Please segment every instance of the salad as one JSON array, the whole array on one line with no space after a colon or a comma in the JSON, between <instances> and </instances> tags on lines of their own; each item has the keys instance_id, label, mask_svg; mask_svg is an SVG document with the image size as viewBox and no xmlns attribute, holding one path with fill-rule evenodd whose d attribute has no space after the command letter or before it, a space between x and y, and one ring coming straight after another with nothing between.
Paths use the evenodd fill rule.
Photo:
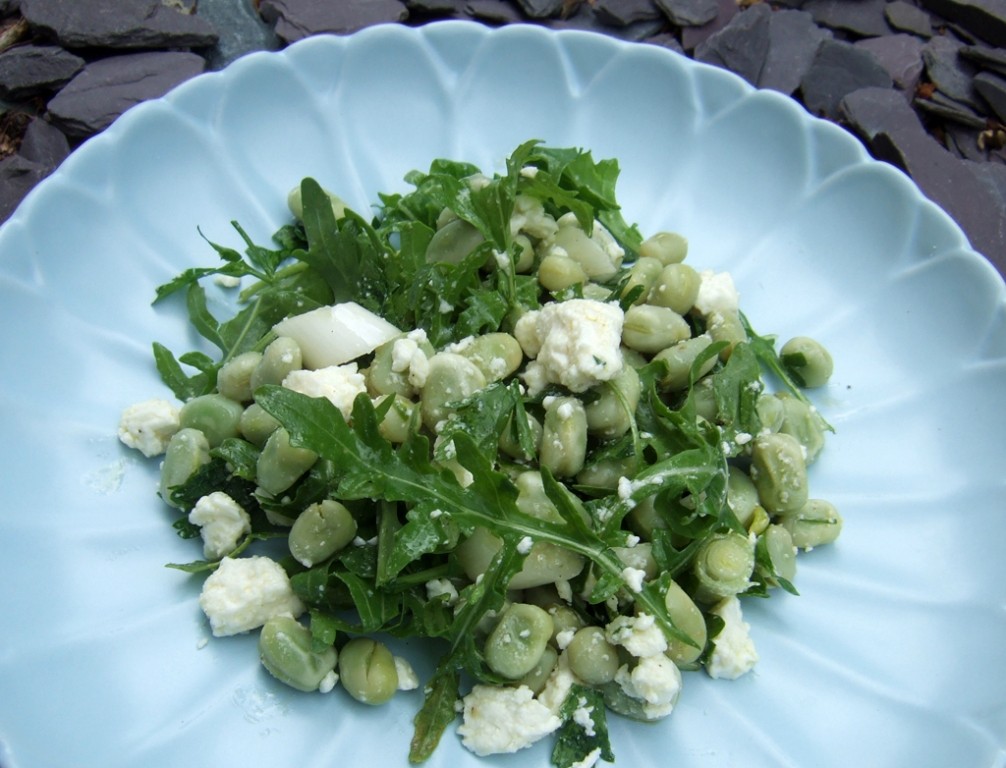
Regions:
<instances>
[{"instance_id":1,"label":"salad","mask_svg":"<svg viewBox=\"0 0 1006 768\"><path fill-rule=\"evenodd\" d=\"M625 220L615 198L618 162L530 141L516 148L501 172L488 177L472 164L443 159L407 176L411 192L380 195L374 216L365 217L308 177L289 196L293 218L267 247L253 242L236 222L244 252L213 243L219 264L187 270L156 290L155 302L182 300L205 348L178 354L154 342L155 368L176 399L153 398L124 409L119 439L161 463L159 496L177 512L176 533L202 543L202 557L170 566L204 580L199 602L216 638L257 631L261 665L278 680L304 692L344 691L363 704L380 705L402 689L423 687L408 759L425 761L452 723L465 746L479 755L514 752L551 735L553 764L566 768L615 759L605 722L609 713L651 723L672 713L689 673L736 679L759 660L742 613L742 602L795 588L796 553L835 541L843 521L832 504L809 494L808 473L831 429L803 392L828 383L832 358L818 341L799 336L780 346L749 326L731 276L689 265L687 239L673 232L643 235ZM408 660L393 655L384 639L418 637L438 661L430 679L420 681ZM212 313L206 283L240 292L226 320Z\"/></svg>"}]
</instances>

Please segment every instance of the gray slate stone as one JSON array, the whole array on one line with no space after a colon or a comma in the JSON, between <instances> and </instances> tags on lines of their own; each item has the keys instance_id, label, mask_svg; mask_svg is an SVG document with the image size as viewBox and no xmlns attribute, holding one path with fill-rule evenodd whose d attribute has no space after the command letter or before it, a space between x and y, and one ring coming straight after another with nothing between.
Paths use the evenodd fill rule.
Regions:
<instances>
[{"instance_id":1,"label":"gray slate stone","mask_svg":"<svg viewBox=\"0 0 1006 768\"><path fill-rule=\"evenodd\" d=\"M19 0L0 0L0 18L8 15L12 15L19 9Z\"/></svg>"},{"instance_id":2,"label":"gray slate stone","mask_svg":"<svg viewBox=\"0 0 1006 768\"><path fill-rule=\"evenodd\" d=\"M665 20L663 16L653 19L642 19L623 26L613 26L604 21L598 14L593 6L587 3L582 3L574 14L567 18L555 19L547 19L540 23L549 28L559 30L570 29L594 32L632 42L642 42L662 31L665 25Z\"/></svg>"},{"instance_id":3,"label":"gray slate stone","mask_svg":"<svg viewBox=\"0 0 1006 768\"><path fill-rule=\"evenodd\" d=\"M50 123L40 118L33 118L26 128L18 153L25 159L50 169L54 169L69 155L70 147L67 137L57 128Z\"/></svg>"},{"instance_id":4,"label":"gray slate stone","mask_svg":"<svg viewBox=\"0 0 1006 768\"><path fill-rule=\"evenodd\" d=\"M844 96L860 89L870 87L892 88L893 82L888 73L872 54L844 41L828 39L822 42L812 63L801 82L801 91L805 107L812 113L834 119L838 117L840 103ZM899 93L894 92L897 97L904 99Z\"/></svg>"},{"instance_id":5,"label":"gray slate stone","mask_svg":"<svg viewBox=\"0 0 1006 768\"><path fill-rule=\"evenodd\" d=\"M834 30L840 30L864 37L888 35L891 31L885 16L886 0L808 0L803 4L802 9L811 13L817 23Z\"/></svg>"},{"instance_id":6,"label":"gray slate stone","mask_svg":"<svg viewBox=\"0 0 1006 768\"><path fill-rule=\"evenodd\" d=\"M238 58L248 53L261 50L277 50L281 44L272 27L265 22L249 2L242 0L199 0L199 14L221 32L220 37L214 48L204 51L210 69L221 69Z\"/></svg>"},{"instance_id":7,"label":"gray slate stone","mask_svg":"<svg viewBox=\"0 0 1006 768\"><path fill-rule=\"evenodd\" d=\"M1006 75L1006 48L993 48L982 46L964 46L959 50L959 55L972 62L978 67Z\"/></svg>"},{"instance_id":8,"label":"gray slate stone","mask_svg":"<svg viewBox=\"0 0 1006 768\"><path fill-rule=\"evenodd\" d=\"M708 23L716 17L718 9L718 0L655 0L671 22L679 26L697 26Z\"/></svg>"},{"instance_id":9,"label":"gray slate stone","mask_svg":"<svg viewBox=\"0 0 1006 768\"><path fill-rule=\"evenodd\" d=\"M1006 200L993 195L999 178L995 173L981 170L992 163L974 163L956 158L927 133L917 115L899 92L888 88L867 88L847 94L841 102L841 115L863 139L874 156L891 163L907 172L927 197L940 206L960 225L976 250L993 260L1001 273L1006 268ZM983 205L976 205L974 201L983 201Z\"/></svg>"},{"instance_id":10,"label":"gray slate stone","mask_svg":"<svg viewBox=\"0 0 1006 768\"><path fill-rule=\"evenodd\" d=\"M196 54L188 52L145 52L113 56L91 62L64 88L48 104L49 119L69 136L76 137L88 136L103 130L125 111L140 102L162 96L177 85L205 70L205 60Z\"/></svg>"},{"instance_id":11,"label":"gray slate stone","mask_svg":"<svg viewBox=\"0 0 1006 768\"><path fill-rule=\"evenodd\" d=\"M414 14L420 15L439 16L444 15L451 16L455 15L461 11L464 4L462 0L405 0L405 4L409 12L410 17Z\"/></svg>"},{"instance_id":12,"label":"gray slate stone","mask_svg":"<svg viewBox=\"0 0 1006 768\"><path fill-rule=\"evenodd\" d=\"M26 194L52 170L16 154L0 159L0 222L4 221L10 217Z\"/></svg>"},{"instance_id":13,"label":"gray slate stone","mask_svg":"<svg viewBox=\"0 0 1006 768\"><path fill-rule=\"evenodd\" d=\"M83 68L86 61L58 46L40 45L21 45L0 53L0 97L17 100L40 94L54 91L68 82Z\"/></svg>"},{"instance_id":14,"label":"gray slate stone","mask_svg":"<svg viewBox=\"0 0 1006 768\"><path fill-rule=\"evenodd\" d=\"M897 87L908 92L913 92L920 81L924 68L922 53L923 43L918 37L907 34L895 34L881 37L863 39L855 43L856 47L869 51L889 73Z\"/></svg>"},{"instance_id":15,"label":"gray slate stone","mask_svg":"<svg viewBox=\"0 0 1006 768\"><path fill-rule=\"evenodd\" d=\"M769 51L759 81L759 87L776 90L791 96L800 86L802 80L810 66L822 41L834 37L830 30L816 25L811 14L805 11L790 9L780 9L771 14L769 21Z\"/></svg>"},{"instance_id":16,"label":"gray slate stone","mask_svg":"<svg viewBox=\"0 0 1006 768\"><path fill-rule=\"evenodd\" d=\"M593 5L594 11L600 21L613 26L624 27L639 21L659 19L663 16L661 9L656 5L655 0L599 0Z\"/></svg>"},{"instance_id":17,"label":"gray slate stone","mask_svg":"<svg viewBox=\"0 0 1006 768\"><path fill-rule=\"evenodd\" d=\"M21 12L32 28L44 34L52 36L66 48L107 48L128 49L182 47L200 48L215 45L219 35L209 22L197 15L183 13L160 0L76 0L69 2L62 0L21 0Z\"/></svg>"},{"instance_id":18,"label":"gray slate stone","mask_svg":"<svg viewBox=\"0 0 1006 768\"><path fill-rule=\"evenodd\" d=\"M680 54L686 54L680 42L675 35L669 32L663 32L645 39L645 43L655 45L669 49Z\"/></svg>"},{"instance_id":19,"label":"gray slate stone","mask_svg":"<svg viewBox=\"0 0 1006 768\"><path fill-rule=\"evenodd\" d=\"M259 12L268 23L273 24L276 34L287 44L316 34L348 34L375 24L404 21L409 13L404 4L398 0L341 0L335 3L328 0L262 0L259 6Z\"/></svg>"},{"instance_id":20,"label":"gray slate stone","mask_svg":"<svg viewBox=\"0 0 1006 768\"><path fill-rule=\"evenodd\" d=\"M1000 121L1006 122L1006 79L995 74L987 72L982 72L974 77L974 86L977 92L989 105Z\"/></svg>"},{"instance_id":21,"label":"gray slate stone","mask_svg":"<svg viewBox=\"0 0 1006 768\"><path fill-rule=\"evenodd\" d=\"M1006 0L920 0L920 5L960 25L970 33L997 46L1006 46Z\"/></svg>"},{"instance_id":22,"label":"gray slate stone","mask_svg":"<svg viewBox=\"0 0 1006 768\"><path fill-rule=\"evenodd\" d=\"M967 127L971 129L985 129L988 119L980 115L973 109L965 105L943 96L937 91L927 98L915 98L912 103L919 111L938 117L943 123L944 128L951 123Z\"/></svg>"},{"instance_id":23,"label":"gray slate stone","mask_svg":"<svg viewBox=\"0 0 1006 768\"><path fill-rule=\"evenodd\" d=\"M944 35L934 37L925 44L922 51L926 72L929 78L941 92L953 99L972 106L978 106L978 102L972 81L975 74L975 67L959 54L961 49L965 47L963 43L949 36Z\"/></svg>"},{"instance_id":24,"label":"gray slate stone","mask_svg":"<svg viewBox=\"0 0 1006 768\"><path fill-rule=\"evenodd\" d=\"M519 23L525 20L517 8L509 3L498 0L470 0L465 5L465 13L471 17L492 24L498 24Z\"/></svg>"},{"instance_id":25,"label":"gray slate stone","mask_svg":"<svg viewBox=\"0 0 1006 768\"><path fill-rule=\"evenodd\" d=\"M886 5L884 11L886 19L890 26L897 30L910 33L921 37L928 38L932 36L933 32L931 17L923 10L905 0L895 0Z\"/></svg>"},{"instance_id":26,"label":"gray slate stone","mask_svg":"<svg viewBox=\"0 0 1006 768\"><path fill-rule=\"evenodd\" d=\"M766 3L759 3L738 14L728 25L697 47L693 55L696 60L722 67L739 75L753 85L758 85L768 54L770 41L769 30L769 17L773 14L771 9Z\"/></svg>"},{"instance_id":27,"label":"gray slate stone","mask_svg":"<svg viewBox=\"0 0 1006 768\"><path fill-rule=\"evenodd\" d=\"M559 15L563 10L564 4L564 0L515 0L525 15L533 19L539 19L555 17Z\"/></svg>"},{"instance_id":28,"label":"gray slate stone","mask_svg":"<svg viewBox=\"0 0 1006 768\"><path fill-rule=\"evenodd\" d=\"M718 5L716 17L711 21L699 26L686 26L681 29L681 40L683 48L688 51L692 51L700 44L716 33L727 26L740 11L736 0L717 0Z\"/></svg>"}]
</instances>

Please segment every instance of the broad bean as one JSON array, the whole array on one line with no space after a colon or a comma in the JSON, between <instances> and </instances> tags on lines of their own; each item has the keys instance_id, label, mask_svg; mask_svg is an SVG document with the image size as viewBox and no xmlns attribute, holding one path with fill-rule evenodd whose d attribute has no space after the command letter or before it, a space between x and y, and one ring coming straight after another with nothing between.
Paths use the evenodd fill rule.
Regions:
<instances>
[{"instance_id":1,"label":"broad bean","mask_svg":"<svg viewBox=\"0 0 1006 768\"><path fill-rule=\"evenodd\" d=\"M843 520L836 507L829 502L821 499L810 499L798 509L782 514L779 522L790 532L794 547L808 549L835 541L841 532Z\"/></svg>"},{"instance_id":2,"label":"broad bean","mask_svg":"<svg viewBox=\"0 0 1006 768\"><path fill-rule=\"evenodd\" d=\"M603 438L613 438L622 435L631 427L641 394L641 385L638 372L631 366L623 365L620 371L609 381L598 386L598 396L584 407L588 431Z\"/></svg>"},{"instance_id":3,"label":"broad bean","mask_svg":"<svg viewBox=\"0 0 1006 768\"><path fill-rule=\"evenodd\" d=\"M688 250L688 242L685 237L677 233L663 231L654 234L643 241L639 250L641 256L656 258L663 264L680 263L686 258Z\"/></svg>"},{"instance_id":4,"label":"broad bean","mask_svg":"<svg viewBox=\"0 0 1006 768\"><path fill-rule=\"evenodd\" d=\"M622 341L625 346L646 354L657 353L691 336L691 329L682 316L670 308L649 304L633 305L625 312L622 331Z\"/></svg>"},{"instance_id":5,"label":"broad bean","mask_svg":"<svg viewBox=\"0 0 1006 768\"><path fill-rule=\"evenodd\" d=\"M259 487L274 496L280 494L294 484L317 460L317 454L308 449L293 446L290 441L290 437L285 428L280 427L269 436L258 458L256 478Z\"/></svg>"},{"instance_id":6,"label":"broad bean","mask_svg":"<svg viewBox=\"0 0 1006 768\"><path fill-rule=\"evenodd\" d=\"M357 637L348 641L339 654L338 660L340 679L344 688L356 700L369 705L378 705L387 702L398 689L398 674L393 655L385 645L370 638Z\"/></svg>"},{"instance_id":7,"label":"broad bean","mask_svg":"<svg viewBox=\"0 0 1006 768\"><path fill-rule=\"evenodd\" d=\"M606 639L604 628L593 625L589 625L578 629L566 648L570 671L589 685L602 685L612 681L621 663L617 648Z\"/></svg>"},{"instance_id":8,"label":"broad bean","mask_svg":"<svg viewBox=\"0 0 1006 768\"><path fill-rule=\"evenodd\" d=\"M664 266L654 281L647 298L648 303L669 308L678 313L684 315L692 308L698 295L701 283L701 278L698 272L689 265L681 263L674 263Z\"/></svg>"},{"instance_id":9,"label":"broad bean","mask_svg":"<svg viewBox=\"0 0 1006 768\"><path fill-rule=\"evenodd\" d=\"M443 225L435 232L427 247L426 254L426 261L430 263L439 262L445 262L455 264L460 263L485 241L484 236L475 226L459 218L454 218Z\"/></svg>"},{"instance_id":10,"label":"broad bean","mask_svg":"<svg viewBox=\"0 0 1006 768\"><path fill-rule=\"evenodd\" d=\"M703 542L697 553L693 562L693 574L696 580L695 599L708 603L716 602L720 599L741 593L750 586L750 578L754 570L755 560L754 546L747 536L731 531L712 536Z\"/></svg>"},{"instance_id":11,"label":"broad bean","mask_svg":"<svg viewBox=\"0 0 1006 768\"><path fill-rule=\"evenodd\" d=\"M171 489L184 483L204 464L210 461L210 445L203 433L197 429L189 427L180 429L170 438L161 467L159 494L163 500L172 506L180 506L170 500Z\"/></svg>"},{"instance_id":12,"label":"broad bean","mask_svg":"<svg viewBox=\"0 0 1006 768\"><path fill-rule=\"evenodd\" d=\"M250 384L253 391L264 385L281 385L288 374L303 367L303 361L302 352L299 345L293 338L281 336L273 340L264 350L261 359L251 375Z\"/></svg>"},{"instance_id":13,"label":"broad bean","mask_svg":"<svg viewBox=\"0 0 1006 768\"><path fill-rule=\"evenodd\" d=\"M698 336L682 340L660 351L654 356L654 360L660 360L666 363L667 371L660 380L661 387L672 392L682 390L688 386L691 379L691 373L697 359L714 341L709 334L705 333ZM710 372L717 362L716 355L709 355L697 372L698 379Z\"/></svg>"},{"instance_id":14,"label":"broad bean","mask_svg":"<svg viewBox=\"0 0 1006 768\"><path fill-rule=\"evenodd\" d=\"M243 410L240 420L240 431L244 439L259 448L263 447L270 435L280 426L280 422L256 403L252 403Z\"/></svg>"},{"instance_id":15,"label":"broad bean","mask_svg":"<svg viewBox=\"0 0 1006 768\"><path fill-rule=\"evenodd\" d=\"M310 568L341 550L353 540L357 531L357 523L347 508L338 501L327 499L310 505L296 518L289 532L288 539L288 547L293 557L306 567Z\"/></svg>"},{"instance_id":16,"label":"broad bean","mask_svg":"<svg viewBox=\"0 0 1006 768\"><path fill-rule=\"evenodd\" d=\"M253 392L251 381L252 375L262 358L262 353L254 351L249 351L238 355L222 365L217 374L217 389L220 394L232 400L242 403L246 403L252 400Z\"/></svg>"},{"instance_id":17,"label":"broad bean","mask_svg":"<svg viewBox=\"0 0 1006 768\"><path fill-rule=\"evenodd\" d=\"M693 668L704 650L707 640L707 629L704 616L693 600L677 582L670 580L664 596L665 606L674 626L694 642L692 644L676 638L668 638L668 647L666 654L680 669Z\"/></svg>"},{"instance_id":18,"label":"broad bean","mask_svg":"<svg viewBox=\"0 0 1006 768\"><path fill-rule=\"evenodd\" d=\"M524 603L513 603L504 611L496 625L486 639L483 650L487 665L496 673L511 680L519 679L530 672L538 665L553 631L552 618L546 611L535 605Z\"/></svg>"},{"instance_id":19,"label":"broad bean","mask_svg":"<svg viewBox=\"0 0 1006 768\"><path fill-rule=\"evenodd\" d=\"M295 689L307 692L317 690L325 677L334 671L337 663L337 653L334 647L327 647L320 651L314 651L314 642L311 631L291 616L277 616L267 620L260 631L258 646L261 663L272 676Z\"/></svg>"},{"instance_id":20,"label":"broad bean","mask_svg":"<svg viewBox=\"0 0 1006 768\"><path fill-rule=\"evenodd\" d=\"M542 441L539 453L540 464L548 469L557 477L573 477L583 468L586 454L587 432L587 419L585 409L581 401L574 397L561 396L550 399L545 407Z\"/></svg>"},{"instance_id":21,"label":"broad bean","mask_svg":"<svg viewBox=\"0 0 1006 768\"><path fill-rule=\"evenodd\" d=\"M440 351L429 359L429 369L422 390L420 409L424 425L433 432L438 431L438 425L446 419L452 411L452 405L468 397L486 386L485 376L473 362L459 354Z\"/></svg>"},{"instance_id":22,"label":"broad bean","mask_svg":"<svg viewBox=\"0 0 1006 768\"><path fill-rule=\"evenodd\" d=\"M185 403L179 411L179 421L181 428L193 428L203 433L211 448L218 446L226 439L240 436L240 422L244 408L240 403L219 394L206 394L192 399Z\"/></svg>"},{"instance_id":23,"label":"broad bean","mask_svg":"<svg viewBox=\"0 0 1006 768\"><path fill-rule=\"evenodd\" d=\"M793 436L782 433L770 433L757 436L753 442L750 473L758 492L761 505L770 513L775 514L796 511L806 503L808 491L807 474L803 447Z\"/></svg>"},{"instance_id":24,"label":"broad bean","mask_svg":"<svg viewBox=\"0 0 1006 768\"><path fill-rule=\"evenodd\" d=\"M833 373L833 360L828 350L817 340L804 336L797 336L787 341L780 350L780 360L782 364L794 377L800 385L809 388L821 387L828 383Z\"/></svg>"}]
</instances>

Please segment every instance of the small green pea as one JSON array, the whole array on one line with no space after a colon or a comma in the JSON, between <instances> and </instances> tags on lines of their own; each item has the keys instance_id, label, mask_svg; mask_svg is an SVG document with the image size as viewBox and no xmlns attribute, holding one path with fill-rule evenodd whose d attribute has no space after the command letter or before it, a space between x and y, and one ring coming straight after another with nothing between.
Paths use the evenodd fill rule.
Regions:
<instances>
[{"instance_id":1,"label":"small green pea","mask_svg":"<svg viewBox=\"0 0 1006 768\"><path fill-rule=\"evenodd\" d=\"M343 686L353 698L365 704L374 705L383 704L392 698L398 688L398 674L393 655L385 645L372 639L359 637L349 640L340 652L338 661L340 677Z\"/></svg>"}]
</instances>

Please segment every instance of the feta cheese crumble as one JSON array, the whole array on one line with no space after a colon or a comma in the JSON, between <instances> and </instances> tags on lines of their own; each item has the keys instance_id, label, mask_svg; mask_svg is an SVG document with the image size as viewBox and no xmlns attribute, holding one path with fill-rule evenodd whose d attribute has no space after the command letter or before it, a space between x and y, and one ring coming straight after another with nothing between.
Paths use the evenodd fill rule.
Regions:
<instances>
[{"instance_id":1,"label":"feta cheese crumble","mask_svg":"<svg viewBox=\"0 0 1006 768\"><path fill-rule=\"evenodd\" d=\"M233 551L242 537L251 532L251 519L247 512L227 494L221 491L214 491L198 500L188 515L189 522L199 526L204 545L204 556L209 560L216 560Z\"/></svg>"},{"instance_id":2,"label":"feta cheese crumble","mask_svg":"<svg viewBox=\"0 0 1006 768\"><path fill-rule=\"evenodd\" d=\"M475 685L472 690L463 700L463 721L457 730L464 746L479 756L516 752L529 746L558 729L562 720L546 706L534 698L533 692L526 685L497 687L488 685Z\"/></svg>"},{"instance_id":3,"label":"feta cheese crumble","mask_svg":"<svg viewBox=\"0 0 1006 768\"><path fill-rule=\"evenodd\" d=\"M213 635L217 637L239 634L262 626L270 617L286 615L295 617L304 612L304 606L292 590L288 576L279 564L265 556L253 556L245 558L223 558L214 572L205 580L199 599L199 604L209 620Z\"/></svg>"},{"instance_id":4,"label":"feta cheese crumble","mask_svg":"<svg viewBox=\"0 0 1006 768\"><path fill-rule=\"evenodd\" d=\"M282 386L310 397L326 398L341 411L344 418L349 419L356 395L366 392L366 378L358 370L357 364L354 362L343 365L330 366L313 370L297 370L290 373L283 379Z\"/></svg>"},{"instance_id":5,"label":"feta cheese crumble","mask_svg":"<svg viewBox=\"0 0 1006 768\"><path fill-rule=\"evenodd\" d=\"M706 664L706 671L713 678L735 679L749 672L756 664L759 658L749 631L751 626L744 621L739 599L734 595L717 603L710 612L719 616L724 622L723 629L712 639L713 649Z\"/></svg>"},{"instance_id":6,"label":"feta cheese crumble","mask_svg":"<svg viewBox=\"0 0 1006 768\"><path fill-rule=\"evenodd\" d=\"M180 429L179 418L180 409L167 400L155 398L133 404L123 411L118 429L118 439L128 447L139 450L148 458L165 453L170 438Z\"/></svg>"},{"instance_id":7,"label":"feta cheese crumble","mask_svg":"<svg viewBox=\"0 0 1006 768\"><path fill-rule=\"evenodd\" d=\"M549 383L561 384L574 392L582 392L598 383L612 379L622 369L621 334L624 315L617 303L583 299L571 299L566 301L546 304L542 309L527 312L516 323L514 334L526 355L534 359L527 365L524 379L529 391L536 393Z\"/></svg>"},{"instance_id":8,"label":"feta cheese crumble","mask_svg":"<svg viewBox=\"0 0 1006 768\"><path fill-rule=\"evenodd\" d=\"M642 658L630 671L628 665L623 665L616 673L615 680L626 695L641 702L644 715L651 720L659 719L668 715L672 712L680 694L682 683L681 673L673 661L661 653Z\"/></svg>"},{"instance_id":9,"label":"feta cheese crumble","mask_svg":"<svg viewBox=\"0 0 1006 768\"><path fill-rule=\"evenodd\" d=\"M620 645L635 657L645 657L663 653L668 648L666 638L661 628L657 625L654 616L645 613L641 613L636 616L619 616L610 622L605 629L606 640L614 645Z\"/></svg>"}]
</instances>

